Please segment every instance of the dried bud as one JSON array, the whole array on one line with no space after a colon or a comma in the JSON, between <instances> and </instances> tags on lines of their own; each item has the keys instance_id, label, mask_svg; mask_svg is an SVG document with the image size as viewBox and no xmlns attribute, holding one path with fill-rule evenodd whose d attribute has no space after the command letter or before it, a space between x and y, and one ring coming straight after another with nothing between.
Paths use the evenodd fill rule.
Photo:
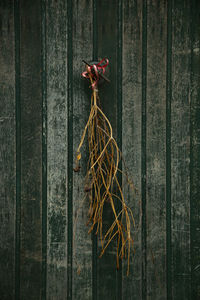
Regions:
<instances>
[{"instance_id":1,"label":"dried bud","mask_svg":"<svg viewBox=\"0 0 200 300\"><path fill-rule=\"evenodd\" d=\"M75 172L79 172L81 167L80 166L76 166L73 170Z\"/></svg>"},{"instance_id":2,"label":"dried bud","mask_svg":"<svg viewBox=\"0 0 200 300\"><path fill-rule=\"evenodd\" d=\"M88 192L92 190L92 188L88 186L85 186L85 190L84 188L85 192Z\"/></svg>"}]
</instances>

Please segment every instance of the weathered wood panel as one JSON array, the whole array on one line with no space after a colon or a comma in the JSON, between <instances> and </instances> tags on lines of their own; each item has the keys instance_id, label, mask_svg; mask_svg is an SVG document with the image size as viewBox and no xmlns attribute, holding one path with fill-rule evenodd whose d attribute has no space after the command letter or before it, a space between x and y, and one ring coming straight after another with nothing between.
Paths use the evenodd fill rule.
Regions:
<instances>
[{"instance_id":1,"label":"weathered wood panel","mask_svg":"<svg viewBox=\"0 0 200 300\"><path fill-rule=\"evenodd\" d=\"M68 192L67 211L67 227L68 225L67 232L67 299L71 299L72 297L73 277L72 279L73 271L73 155L74 157L73 148L73 4L72 0L67 0L67 42L68 40L67 47L67 71L68 77L67 88L68 106L67 115L68 137L67 141L68 153L68 161L67 166L68 170L67 185Z\"/></svg>"},{"instance_id":2,"label":"weathered wood panel","mask_svg":"<svg viewBox=\"0 0 200 300\"><path fill-rule=\"evenodd\" d=\"M190 74L191 54L189 30L190 22L190 8L189 1L175 1L172 6L172 93L171 116L171 181L172 187L171 192L172 218L171 216L172 244L172 295L173 299L190 299L190 281L191 277L190 272L190 172L189 168L190 162L190 94L189 90L190 82Z\"/></svg>"},{"instance_id":3,"label":"weathered wood panel","mask_svg":"<svg viewBox=\"0 0 200 300\"><path fill-rule=\"evenodd\" d=\"M20 87L21 109L21 207L20 260L20 299L40 299L42 291L42 100L41 67L41 4L39 0L32 2L22 1L20 3Z\"/></svg>"},{"instance_id":4,"label":"weathered wood panel","mask_svg":"<svg viewBox=\"0 0 200 300\"><path fill-rule=\"evenodd\" d=\"M21 118L20 83L20 16L19 1L16 1L14 7L15 32L15 100L16 114L15 112L16 128L16 185L16 199L15 208L16 206L15 216L16 220L15 225L15 299L20 299L20 237L21 215Z\"/></svg>"},{"instance_id":5,"label":"weathered wood panel","mask_svg":"<svg viewBox=\"0 0 200 300\"><path fill-rule=\"evenodd\" d=\"M128 1L123 3L123 56L122 67L123 65L122 98L123 107L122 114L122 151L128 174L131 180L134 180L134 184L138 190L135 197L133 190L132 190L126 186L126 178L123 179L124 187L124 192L129 206L133 211L136 224L136 228L132 230L134 241L135 254L131 256L130 269L130 274L128 278L126 274L127 268L127 262L123 262L123 280L122 284L123 292L123 299L142 299L142 264L141 225L141 106L142 84L141 76L142 56L142 1Z\"/></svg>"},{"instance_id":6,"label":"weathered wood panel","mask_svg":"<svg viewBox=\"0 0 200 300\"><path fill-rule=\"evenodd\" d=\"M118 64L117 57L119 49L119 45L118 26L119 18L118 1L108 1L105 0L101 1L97 1L97 27L95 28L97 35L97 55L98 59L109 57L109 79L111 80L110 84L104 84L99 93L102 107L107 116L110 120L113 128L113 133L116 139L118 134L117 129L117 116L118 106L117 79L118 75L117 73L119 65ZM97 260L97 299L103 299L106 294L107 299L117 299L121 297L120 284L121 286L121 268L117 273L116 266L116 246L114 243L109 245L106 251L100 260ZM113 219L112 211L109 203L105 203L104 216L105 220L104 225L104 230L112 225ZM101 247L99 243L97 250L97 255L99 255Z\"/></svg>"},{"instance_id":7,"label":"weathered wood panel","mask_svg":"<svg viewBox=\"0 0 200 300\"><path fill-rule=\"evenodd\" d=\"M147 1L147 88L146 92L147 96L147 120L146 124L147 128L146 140L147 162L147 175L146 179L147 185L146 215L147 237L147 299L166 299L166 265L165 261L166 255L166 223L165 176L166 172L165 155L166 147L165 143L166 111L165 107L166 99L166 52L167 28L166 24L167 18L167 10L166 1Z\"/></svg>"},{"instance_id":8,"label":"weathered wood panel","mask_svg":"<svg viewBox=\"0 0 200 300\"><path fill-rule=\"evenodd\" d=\"M142 218L141 226L142 258L142 298L146 300L147 288L147 233L146 210L147 190L147 186L146 182L147 172L146 159L147 161L146 146L146 139L147 127L146 129L147 111L146 99L147 97L146 93L147 85L147 2L148 1L144 0L142 4L142 72L141 76L142 84L141 107L141 186Z\"/></svg>"},{"instance_id":9,"label":"weathered wood panel","mask_svg":"<svg viewBox=\"0 0 200 300\"><path fill-rule=\"evenodd\" d=\"M15 163L15 155L16 151L15 140L15 135L16 131L15 124L15 54L14 21L14 8L13 1L1 1L0 6L0 64L1 68L0 77L0 139L0 264L1 268L0 275L0 291L2 299L14 299L15 289L15 194L16 186Z\"/></svg>"},{"instance_id":10,"label":"weathered wood panel","mask_svg":"<svg viewBox=\"0 0 200 300\"><path fill-rule=\"evenodd\" d=\"M172 90L172 76L171 72L172 68L172 1L170 0L167 4L167 45L166 43L167 50L166 65L167 63L166 70L166 251L167 249L166 256L166 275L167 295L167 299L172 298L172 290L171 292L172 281L171 270L172 266L171 262L172 260L171 237L171 112Z\"/></svg>"},{"instance_id":11,"label":"weathered wood panel","mask_svg":"<svg viewBox=\"0 0 200 300\"><path fill-rule=\"evenodd\" d=\"M200 36L200 6L197 0L171 1L142 0L113 1L83 0L41 0L31 1L0 1L0 149L1 171L0 191L1 199L0 290L2 299L172 299L196 300L200 297L199 246L200 187L199 140L200 124L199 120ZM126 277L127 261L122 262L117 272L115 244L110 245L102 258L98 258L100 249L95 235L88 235L86 226L88 203L84 193L84 178L88 153L87 144L83 146L80 173L73 173L75 153L90 110L90 90L87 83L81 76L84 66L82 59L90 61L99 59L107 56L110 61L107 75L111 81L110 85L104 84L100 89L100 96L103 109L111 121L116 139L123 152L129 175L138 190L136 197L129 188L124 188L127 202L132 209L136 220L135 253L131 255L130 276ZM113 222L108 203L104 216L106 226ZM118 177L125 184L125 177Z\"/></svg>"},{"instance_id":12,"label":"weathered wood panel","mask_svg":"<svg viewBox=\"0 0 200 300\"><path fill-rule=\"evenodd\" d=\"M67 203L67 161L68 157L67 138L67 111L68 107L67 88L68 79L67 72L67 7L66 2L60 1L51 1L46 1L46 50L46 76L47 120L47 172L48 176L47 189L47 276L47 299L65 299L67 292Z\"/></svg>"},{"instance_id":13,"label":"weathered wood panel","mask_svg":"<svg viewBox=\"0 0 200 300\"><path fill-rule=\"evenodd\" d=\"M191 28L191 76L190 99L191 114L190 123L191 134L190 171L190 209L191 247L191 298L196 299L200 298L200 226L199 228L200 220L200 202L199 204L200 186L199 182L200 176L200 117L200 83L200 38L200 1L191 1L191 21L192 19Z\"/></svg>"},{"instance_id":14,"label":"weathered wood panel","mask_svg":"<svg viewBox=\"0 0 200 300\"><path fill-rule=\"evenodd\" d=\"M93 33L92 22L93 18L92 7L92 2L75 0L77 1L73 1L73 125L73 141L74 165L75 167L76 151L80 142L80 138L82 134L89 115L91 91L88 82L81 78L81 73L85 70L85 66L82 61L83 59L91 63L93 49L92 44ZM88 227L86 226L88 219L89 200L84 190L85 184L84 178L86 173L87 165L87 136L81 151L81 155L80 172L74 172L73 179L73 260L73 274L72 297L75 299L92 299L92 242L91 235L88 234Z\"/></svg>"}]
</instances>

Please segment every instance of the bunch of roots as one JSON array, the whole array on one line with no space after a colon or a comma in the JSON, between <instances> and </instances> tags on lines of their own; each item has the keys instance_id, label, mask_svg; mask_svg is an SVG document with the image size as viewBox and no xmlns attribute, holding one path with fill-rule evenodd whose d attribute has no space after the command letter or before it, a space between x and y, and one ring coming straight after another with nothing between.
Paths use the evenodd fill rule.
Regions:
<instances>
[{"instance_id":1,"label":"bunch of roots","mask_svg":"<svg viewBox=\"0 0 200 300\"><path fill-rule=\"evenodd\" d=\"M119 260L125 258L128 260L127 276L129 272L130 256L131 247L133 244L133 239L131 236L131 226L135 226L133 215L129 207L126 205L122 189L119 178L119 174L123 172L119 168L119 163L121 159L121 153L113 136L113 131L110 122L100 107L97 87L91 74L88 75L93 89L91 100L91 108L89 117L83 133L77 150L76 163L76 169L80 168L79 163L81 156L81 149L87 133L88 137L89 154L88 165L86 176L86 184L85 191L89 193L90 204L89 205L89 219L88 224L90 225L89 232L90 233L94 230L99 237L101 245L101 250L100 257L103 255L106 249L113 240L115 240L117 245L116 255L117 261L117 268L119 268ZM109 203L111 207L113 215L113 221L110 227L105 232L104 228L103 212L105 208L105 203Z\"/></svg>"}]
</instances>

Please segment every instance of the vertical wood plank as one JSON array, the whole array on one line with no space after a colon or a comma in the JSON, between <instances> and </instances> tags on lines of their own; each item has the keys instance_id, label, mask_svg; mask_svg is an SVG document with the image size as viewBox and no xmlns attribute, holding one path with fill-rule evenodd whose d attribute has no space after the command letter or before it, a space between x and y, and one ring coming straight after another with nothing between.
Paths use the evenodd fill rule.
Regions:
<instances>
[{"instance_id":1,"label":"vertical wood plank","mask_svg":"<svg viewBox=\"0 0 200 300\"><path fill-rule=\"evenodd\" d=\"M146 212L146 193L147 185L146 180L147 170L146 163L147 159L146 142L147 128L146 124L147 114L147 107L146 103L147 99L147 59L147 0L143 0L142 13L142 88L141 111L142 116L141 121L141 190L142 212L142 220L141 224L142 228L141 236L142 248L142 299L146 299L147 289L146 282L147 284L147 253L146 249L147 243L147 235Z\"/></svg>"},{"instance_id":2,"label":"vertical wood plank","mask_svg":"<svg viewBox=\"0 0 200 300\"><path fill-rule=\"evenodd\" d=\"M141 264L142 260L141 243L141 106L142 86L141 82L142 56L142 1L127 1L123 6L123 70L122 93L123 97L122 116L122 151L125 163L128 170L128 174L138 191L137 195L134 195L133 191L125 185L124 192L127 204L132 210L136 224L136 228L131 231L134 237L134 243L135 255L131 254L130 269L129 277L126 276L127 262L124 260L123 267L123 299L142 299L142 273ZM126 184L126 178L123 179L123 184Z\"/></svg>"},{"instance_id":3,"label":"vertical wood plank","mask_svg":"<svg viewBox=\"0 0 200 300\"><path fill-rule=\"evenodd\" d=\"M42 289L41 298L46 300L47 292L47 78L47 74L46 66L47 68L46 57L46 0L41 0L41 72L42 94Z\"/></svg>"},{"instance_id":4,"label":"vertical wood plank","mask_svg":"<svg viewBox=\"0 0 200 300\"><path fill-rule=\"evenodd\" d=\"M190 8L189 1L174 1L172 8L172 95L171 118L171 163L172 193L171 197L172 205L172 289L172 295L173 299L190 299L190 200L190 173L189 169L190 161L190 101L189 89L190 87L190 60L191 54L189 29L190 23Z\"/></svg>"},{"instance_id":5,"label":"vertical wood plank","mask_svg":"<svg viewBox=\"0 0 200 300\"><path fill-rule=\"evenodd\" d=\"M1 299L6 300L14 299L15 289L15 190L16 186L15 163L16 162L15 157L16 150L15 143L15 134L16 130L15 125L15 49L14 26L14 13L13 9L14 3L13 1L1 1L0 6L0 80L1 84L0 95L0 146L0 238L0 283Z\"/></svg>"},{"instance_id":6,"label":"vertical wood plank","mask_svg":"<svg viewBox=\"0 0 200 300\"><path fill-rule=\"evenodd\" d=\"M147 26L148 30L147 37L147 120L147 299L166 299L166 212L165 189L165 177L166 173L165 160L165 153L166 149L165 142L166 112L165 108L166 92L166 58L167 22L167 10L166 1L147 1Z\"/></svg>"},{"instance_id":7,"label":"vertical wood plank","mask_svg":"<svg viewBox=\"0 0 200 300\"><path fill-rule=\"evenodd\" d=\"M14 3L14 10L15 42L15 101L16 125L16 200L15 233L15 300L19 300L20 296L20 237L21 231L20 233L21 217L21 110L20 87L20 7L19 0Z\"/></svg>"},{"instance_id":8,"label":"vertical wood plank","mask_svg":"<svg viewBox=\"0 0 200 300\"><path fill-rule=\"evenodd\" d=\"M111 122L113 129L114 137L117 138L117 62L118 40L118 35L117 31L118 25L118 2L114 1L104 1L97 1L97 28L96 28L98 39L98 59L106 57L109 59L108 76L111 82L101 87L99 92L100 100L103 110ZM109 245L101 259L98 259L97 264L97 299L102 299L106 297L109 299L118 299L117 290L117 277L118 279L116 268L116 247L113 241L113 243ZM112 213L109 203L105 203L104 216L103 214L104 222L104 229L112 224ZM98 255L100 250L100 245L98 245Z\"/></svg>"},{"instance_id":9,"label":"vertical wood plank","mask_svg":"<svg viewBox=\"0 0 200 300\"><path fill-rule=\"evenodd\" d=\"M168 0L167 3L167 43L166 48L167 46L167 56L166 63L167 61L166 72L166 267L167 299L172 299L172 292L171 288L172 284L172 280L171 271L172 265L171 232L171 113L172 91L172 0Z\"/></svg>"},{"instance_id":10,"label":"vertical wood plank","mask_svg":"<svg viewBox=\"0 0 200 300\"><path fill-rule=\"evenodd\" d=\"M48 0L46 3L46 53L47 75L47 128L48 132L47 157L47 174L48 172L47 189L48 206L47 213L47 229L48 233L47 238L47 299L65 299L67 294L67 170L67 161L68 157L67 140L67 111L68 107L67 88L68 79L67 72L67 5L66 1L56 1Z\"/></svg>"},{"instance_id":11,"label":"vertical wood plank","mask_svg":"<svg viewBox=\"0 0 200 300\"><path fill-rule=\"evenodd\" d=\"M200 187L199 183L200 173L200 118L200 87L199 83L200 79L200 2L195 0L191 2L191 47L191 90L190 107L191 117L190 124L191 144L190 153L191 157L190 170L190 209L191 241L191 298L196 299L200 298L200 234L199 230L200 218L200 207L199 203L200 195Z\"/></svg>"},{"instance_id":12,"label":"vertical wood plank","mask_svg":"<svg viewBox=\"0 0 200 300\"><path fill-rule=\"evenodd\" d=\"M45 299L45 221L42 201L45 184L45 161L44 142L45 120L42 116L42 94L46 97L44 89L44 63L47 71L48 130L47 169L48 174L47 263L47 299L63 299L67 298L94 299L121 299L121 274L123 279L122 292L123 299L170 299L172 291L172 299L196 299L200 297L199 276L199 178L200 174L199 155L199 75L199 29L199 1L172 1L172 28L168 25L168 34L172 30L172 75L169 65L171 58L171 45L166 31L167 1L146 0L142 1L137 0L123 2L123 48L121 53L121 1L94 1L96 17L92 20L92 1L37 0L32 3L20 0L20 20L14 23L21 28L14 28L13 0L0 3L0 64L1 68L0 111L0 163L1 253L0 291L2 299L14 299L14 276L16 277L16 299ZM110 61L108 76L112 84L102 86L100 90L101 103L112 124L115 136L121 145L130 176L143 196L143 229L139 228L135 241L136 255L131 257L130 276L126 277L126 262L123 263L123 271L116 272L116 254L114 245L109 247L101 260L92 256L92 243L86 227L88 203L84 198L84 181L87 153L87 145L83 146L81 171L72 175L73 163L72 157L77 147L89 113L91 92L86 81L80 79L83 69L82 58L89 61L98 54L99 58L108 57ZM18 150L17 169L18 199L21 191L21 215L17 215L19 227L15 228L16 142L14 55L14 34L21 48L20 66L16 64L16 89L21 89L21 102L16 103L17 119L21 114L21 127L17 128ZM140 220L140 194L135 200L129 188L124 190L138 224ZM21 237L20 248L15 249L15 231L21 227L21 232L16 232L17 239ZM108 204L104 225L109 225L111 216ZM46 24L42 23L41 2L46 10ZM121 103L121 63L123 68L122 108ZM96 290L92 293L92 276L96 276L97 285L93 285ZM20 269L20 279L18 273L14 274L14 261L16 249L16 271ZM42 40L45 47L42 62ZM168 295L166 295L166 280L168 280ZM166 261L166 247L169 255ZM21 284L20 296L17 290ZM44 26L43 37L41 24ZM168 269L166 278L166 262Z\"/></svg>"},{"instance_id":13,"label":"vertical wood plank","mask_svg":"<svg viewBox=\"0 0 200 300\"><path fill-rule=\"evenodd\" d=\"M67 47L67 72L68 76L67 89L68 105L67 116L68 136L67 140L68 154L68 164L67 169L68 167L67 184L68 193L67 214L68 218L67 233L67 276L67 300L72 298L73 281L72 283L73 277L73 218L73 141L73 98L73 0L67 0L67 42L68 40Z\"/></svg>"},{"instance_id":14,"label":"vertical wood plank","mask_svg":"<svg viewBox=\"0 0 200 300\"><path fill-rule=\"evenodd\" d=\"M20 299L41 299L42 285L42 193L42 96L41 73L42 66L41 63L41 2L38 0L31 3L23 0L20 3L21 24L20 33L21 37L20 41L21 53L20 65L21 71L21 138L21 257L20 261L21 281Z\"/></svg>"},{"instance_id":15,"label":"vertical wood plank","mask_svg":"<svg viewBox=\"0 0 200 300\"><path fill-rule=\"evenodd\" d=\"M73 125L73 136L74 146L73 150L74 154L74 164L76 150L80 142L80 139L88 118L90 109L90 99L92 91L89 87L88 81L81 77L81 73L85 70L85 66L81 59L83 59L89 62L92 60L92 52L93 48L92 43L93 34L92 27L92 1L79 1L77 0L73 2ZM75 299L92 299L92 244L91 235L88 235L88 228L86 224L88 220L88 215L89 201L84 191L84 187L88 156L87 137L81 151L81 167L80 172L74 173L73 180L73 279L72 294Z\"/></svg>"}]
</instances>

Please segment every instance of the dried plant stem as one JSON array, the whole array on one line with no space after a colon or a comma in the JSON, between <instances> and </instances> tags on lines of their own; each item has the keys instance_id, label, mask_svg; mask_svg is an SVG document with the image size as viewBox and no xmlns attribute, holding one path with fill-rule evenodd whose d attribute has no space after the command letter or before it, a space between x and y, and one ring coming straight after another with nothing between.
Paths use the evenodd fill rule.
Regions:
<instances>
[{"instance_id":1,"label":"dried plant stem","mask_svg":"<svg viewBox=\"0 0 200 300\"><path fill-rule=\"evenodd\" d=\"M100 256L101 257L113 239L117 238L117 268L119 268L119 259L124 257L128 259L127 275L129 274L130 256L130 249L133 244L133 239L131 236L131 222L134 227L135 225L133 215L129 207L126 205L122 189L118 179L118 172L123 172L119 169L120 151L114 138L112 127L108 119L99 106L97 102L99 101L98 94L98 90L94 87L91 99L91 109L90 114L82 135L80 143L77 150L77 156L76 163L79 167L79 161L81 158L81 148L88 132L89 159L86 180L90 192L89 221L90 225L89 234L96 228L96 234L99 234L102 249ZM104 205L107 201L110 205L113 213L113 222L107 232L103 232L103 215ZM92 76L89 74L91 85L93 86L94 82ZM118 203L120 203L120 212L119 207Z\"/></svg>"}]
</instances>

